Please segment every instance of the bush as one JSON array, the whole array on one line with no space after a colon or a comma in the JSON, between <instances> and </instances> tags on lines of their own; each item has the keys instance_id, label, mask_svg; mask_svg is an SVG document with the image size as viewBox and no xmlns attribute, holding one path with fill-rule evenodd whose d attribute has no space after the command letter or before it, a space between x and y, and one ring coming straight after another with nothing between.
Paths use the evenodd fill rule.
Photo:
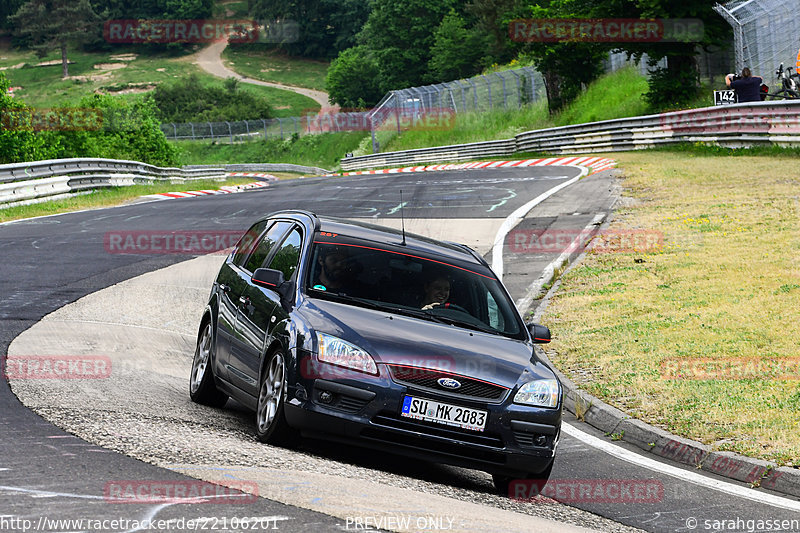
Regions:
<instances>
[{"instance_id":1,"label":"bush","mask_svg":"<svg viewBox=\"0 0 800 533\"><path fill-rule=\"evenodd\" d=\"M240 89L237 81L231 78L224 82L224 87L218 85L204 86L195 74L174 83L158 85L153 95L162 122L213 122L264 119L271 117L271 109L267 101L261 97Z\"/></svg>"},{"instance_id":2,"label":"bush","mask_svg":"<svg viewBox=\"0 0 800 533\"><path fill-rule=\"evenodd\" d=\"M346 108L352 108L375 105L383 95L379 85L379 68L373 54L363 45L344 50L331 64L325 81L326 89L332 102Z\"/></svg>"}]
</instances>

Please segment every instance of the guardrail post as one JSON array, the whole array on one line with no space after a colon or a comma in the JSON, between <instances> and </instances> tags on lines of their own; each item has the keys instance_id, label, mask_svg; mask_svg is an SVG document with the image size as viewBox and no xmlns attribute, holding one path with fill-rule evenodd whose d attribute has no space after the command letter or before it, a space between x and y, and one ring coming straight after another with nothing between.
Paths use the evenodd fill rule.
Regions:
<instances>
[{"instance_id":1,"label":"guardrail post","mask_svg":"<svg viewBox=\"0 0 800 533\"><path fill-rule=\"evenodd\" d=\"M191 133L193 142L195 140L196 140L194 123L189 123L191 128Z\"/></svg>"},{"instance_id":2,"label":"guardrail post","mask_svg":"<svg viewBox=\"0 0 800 533\"><path fill-rule=\"evenodd\" d=\"M246 127L246 133L249 140L250 135L249 122L248 120L245 120L244 123Z\"/></svg>"},{"instance_id":3,"label":"guardrail post","mask_svg":"<svg viewBox=\"0 0 800 533\"><path fill-rule=\"evenodd\" d=\"M207 122L208 126L209 124L210 132L210 136L213 142L214 137L213 128L213 126L211 122Z\"/></svg>"},{"instance_id":4,"label":"guardrail post","mask_svg":"<svg viewBox=\"0 0 800 533\"><path fill-rule=\"evenodd\" d=\"M265 142L268 138L267 131L267 124L266 119L261 119L263 124L264 130L264 136Z\"/></svg>"},{"instance_id":5,"label":"guardrail post","mask_svg":"<svg viewBox=\"0 0 800 533\"><path fill-rule=\"evenodd\" d=\"M226 121L225 122L227 125L229 130L229 134L231 143L233 143L234 142L231 125L230 122Z\"/></svg>"}]
</instances>

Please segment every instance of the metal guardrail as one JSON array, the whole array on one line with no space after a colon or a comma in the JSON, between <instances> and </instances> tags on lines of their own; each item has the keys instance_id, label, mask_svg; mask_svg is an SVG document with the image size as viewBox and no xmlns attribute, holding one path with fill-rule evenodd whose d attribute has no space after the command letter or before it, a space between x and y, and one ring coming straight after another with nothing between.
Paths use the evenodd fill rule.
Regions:
<instances>
[{"instance_id":1,"label":"metal guardrail","mask_svg":"<svg viewBox=\"0 0 800 533\"><path fill-rule=\"evenodd\" d=\"M484 157L508 157L517 153L532 152L556 154L571 154L633 150L678 143L693 142L713 143L732 148L757 145L777 145L781 146L800 145L800 101L762 102L705 108L544 129L519 134L512 139L368 155L341 159L341 168L346 171L395 165L469 160Z\"/></svg>"},{"instance_id":2,"label":"metal guardrail","mask_svg":"<svg viewBox=\"0 0 800 533\"><path fill-rule=\"evenodd\" d=\"M164 168L133 161L102 159L76 159L51 160L0 165L0 204L2 208L71 196L91 189L159 182L182 183L198 180L224 180L226 176L223 168L184 169L178 168Z\"/></svg>"},{"instance_id":3,"label":"metal guardrail","mask_svg":"<svg viewBox=\"0 0 800 533\"><path fill-rule=\"evenodd\" d=\"M255 163L251 164L227 164L223 167L226 172L286 172L321 175L331 174L333 172L322 168L286 163ZM193 170L214 168L209 165L187 165L182 168Z\"/></svg>"}]
</instances>

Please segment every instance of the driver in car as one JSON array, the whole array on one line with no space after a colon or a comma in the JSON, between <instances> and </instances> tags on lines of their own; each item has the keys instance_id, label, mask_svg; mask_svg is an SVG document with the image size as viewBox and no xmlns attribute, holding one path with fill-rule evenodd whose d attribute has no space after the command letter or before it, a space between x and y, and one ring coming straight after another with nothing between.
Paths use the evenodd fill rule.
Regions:
<instances>
[{"instance_id":1,"label":"driver in car","mask_svg":"<svg viewBox=\"0 0 800 533\"><path fill-rule=\"evenodd\" d=\"M449 279L443 275L439 275L432 279L423 286L424 293L422 310L429 310L435 307L440 306L446 307L450 305L446 303L450 295L450 291L451 285Z\"/></svg>"}]
</instances>

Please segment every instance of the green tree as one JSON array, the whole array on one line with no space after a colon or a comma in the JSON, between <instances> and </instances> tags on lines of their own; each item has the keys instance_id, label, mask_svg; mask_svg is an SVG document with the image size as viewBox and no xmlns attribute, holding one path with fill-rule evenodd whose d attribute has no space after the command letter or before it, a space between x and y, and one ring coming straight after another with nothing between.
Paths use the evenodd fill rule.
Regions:
<instances>
[{"instance_id":1,"label":"green tree","mask_svg":"<svg viewBox=\"0 0 800 533\"><path fill-rule=\"evenodd\" d=\"M32 122L31 109L17 98L13 98L7 91L10 85L4 73L0 72L0 164L49 159L58 156L60 148L59 140L47 135L37 135L34 131Z\"/></svg>"},{"instance_id":2,"label":"green tree","mask_svg":"<svg viewBox=\"0 0 800 533\"><path fill-rule=\"evenodd\" d=\"M359 37L361 43L371 50L377 62L380 74L381 89L385 91L421 85L428 81L428 65L431 59L431 49L434 43L434 33L447 13L453 8L457 7L457 0L407 0L400 2L393 0L374 0L372 10L362 33Z\"/></svg>"},{"instance_id":3,"label":"green tree","mask_svg":"<svg viewBox=\"0 0 800 533\"><path fill-rule=\"evenodd\" d=\"M377 63L370 50L365 46L361 45L343 51L331 64L327 73L325 85L331 101L343 107L352 108L366 105L371 106L377 103L383 94L379 84L379 71Z\"/></svg>"},{"instance_id":4,"label":"green tree","mask_svg":"<svg viewBox=\"0 0 800 533\"><path fill-rule=\"evenodd\" d=\"M7 20L9 16L13 15L21 6L25 0L5 0L2 2L0 2L0 28L11 28L11 23Z\"/></svg>"},{"instance_id":5,"label":"green tree","mask_svg":"<svg viewBox=\"0 0 800 533\"><path fill-rule=\"evenodd\" d=\"M485 55L490 39L476 29L468 29L462 16L452 9L443 19L434 34L434 43L430 50L431 58L429 62L429 69L431 77L436 81L447 81L471 76L480 72L480 60Z\"/></svg>"},{"instance_id":6,"label":"green tree","mask_svg":"<svg viewBox=\"0 0 800 533\"><path fill-rule=\"evenodd\" d=\"M582 88L602 74L602 62L611 47L608 43L584 42L531 42L513 44L521 53L531 57L537 69L543 75L548 101L548 108L551 114L558 112L581 93ZM594 14L595 0L544 0L536 5L519 4L513 12L506 15L503 25L507 28L511 21L518 18L531 19L587 18Z\"/></svg>"},{"instance_id":7,"label":"green tree","mask_svg":"<svg viewBox=\"0 0 800 533\"><path fill-rule=\"evenodd\" d=\"M731 39L731 27L712 9L717 0L608 0L599 5L598 12L608 16L616 16L664 19L696 19L703 23L703 33L701 39L684 42L624 43L619 47L638 58L647 53L651 67L655 67L662 59L666 59L666 67L658 67L653 70L648 82L649 88L645 97L654 110L660 110L681 107L696 97L700 87L696 57L700 47L725 46Z\"/></svg>"},{"instance_id":8,"label":"green tree","mask_svg":"<svg viewBox=\"0 0 800 533\"><path fill-rule=\"evenodd\" d=\"M82 41L88 39L92 32L97 33L100 27L99 18L95 13L88 0L28 0L16 13L9 18L10 22L14 25L16 34L29 39L30 44L41 58L53 49L60 49L62 64L62 78L69 77L67 50L68 43Z\"/></svg>"},{"instance_id":9,"label":"green tree","mask_svg":"<svg viewBox=\"0 0 800 533\"><path fill-rule=\"evenodd\" d=\"M249 13L256 19L263 22L278 22L278 28L282 23L291 21L299 25L299 38L278 43L277 47L292 55L314 58L333 58L341 51L355 44L355 37L366 21L370 11L370 0L249 0Z\"/></svg>"}]
</instances>

